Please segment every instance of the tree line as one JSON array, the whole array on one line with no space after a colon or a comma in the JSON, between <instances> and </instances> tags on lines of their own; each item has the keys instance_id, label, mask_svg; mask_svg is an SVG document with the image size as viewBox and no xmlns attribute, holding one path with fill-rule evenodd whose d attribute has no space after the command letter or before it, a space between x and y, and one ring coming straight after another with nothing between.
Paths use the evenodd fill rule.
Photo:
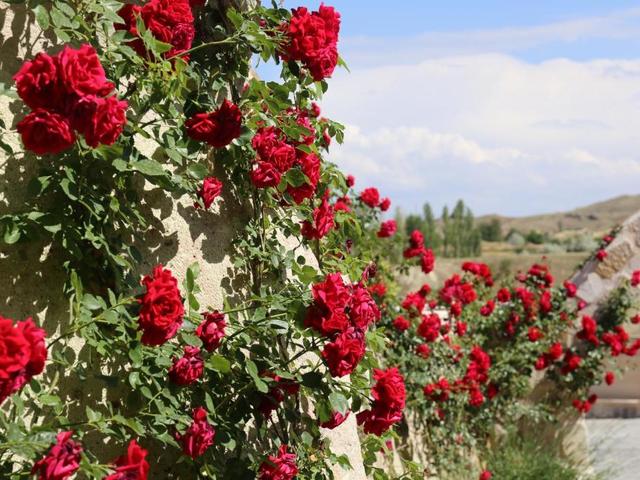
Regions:
<instances>
[{"instance_id":1,"label":"tree line","mask_svg":"<svg viewBox=\"0 0 640 480\"><path fill-rule=\"evenodd\" d=\"M422 232L425 238L425 244L441 257L465 257L482 255L482 240L499 241L501 236L501 228L498 220L496 233L496 225L491 222L480 226L476 225L473 213L469 207L465 205L463 200L458 200L451 211L448 206L444 206L440 217L436 218L429 203L424 204L422 214L410 214L405 216L400 209L396 211L396 221L400 230L408 235L416 229ZM485 237L493 237L497 240L491 240Z\"/></svg>"}]
</instances>

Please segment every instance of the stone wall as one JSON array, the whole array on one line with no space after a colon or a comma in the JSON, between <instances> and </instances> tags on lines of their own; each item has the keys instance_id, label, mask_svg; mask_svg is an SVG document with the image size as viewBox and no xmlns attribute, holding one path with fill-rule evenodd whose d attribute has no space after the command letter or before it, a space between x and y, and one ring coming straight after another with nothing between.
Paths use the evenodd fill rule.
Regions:
<instances>
[{"instance_id":1,"label":"stone wall","mask_svg":"<svg viewBox=\"0 0 640 480\"><path fill-rule=\"evenodd\" d=\"M585 313L593 315L597 309L623 281L630 278L633 271L640 269L640 211L625 221L615 239L606 249L607 256L603 261L591 260L572 278L578 287L578 296L588 302L589 306L585 309ZM627 372L618 378L612 386L600 385L593 388L593 393L598 394L599 400L590 414L595 417L623 417L640 416L640 360L624 356L616 357L612 368L623 368ZM631 325L629 331L632 341L640 337L640 325ZM638 301L637 289L634 294Z\"/></svg>"}]
</instances>

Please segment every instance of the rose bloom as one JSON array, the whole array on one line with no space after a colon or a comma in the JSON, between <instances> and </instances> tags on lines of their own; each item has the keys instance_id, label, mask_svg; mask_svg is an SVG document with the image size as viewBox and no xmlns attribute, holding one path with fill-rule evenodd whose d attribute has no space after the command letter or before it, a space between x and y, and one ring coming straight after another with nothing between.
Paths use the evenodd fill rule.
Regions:
<instances>
[{"instance_id":1,"label":"rose bloom","mask_svg":"<svg viewBox=\"0 0 640 480\"><path fill-rule=\"evenodd\" d=\"M491 480L492 478L492 474L489 470L485 470L480 474L479 479L480 480Z\"/></svg>"},{"instance_id":2,"label":"rose bloom","mask_svg":"<svg viewBox=\"0 0 640 480\"><path fill-rule=\"evenodd\" d=\"M352 373L364 356L366 349L363 332L354 328L350 328L339 335L331 342L326 344L322 352L322 356L327 364L330 372L333 377L342 377Z\"/></svg>"},{"instance_id":3,"label":"rose bloom","mask_svg":"<svg viewBox=\"0 0 640 480\"><path fill-rule=\"evenodd\" d=\"M427 358L428 358L431 352L430 347L426 344L421 344L416 347L416 354L421 357L426 359Z\"/></svg>"},{"instance_id":4,"label":"rose bloom","mask_svg":"<svg viewBox=\"0 0 640 480\"><path fill-rule=\"evenodd\" d=\"M377 231L377 236L380 238L387 238L392 236L396 233L397 229L397 225L395 220L392 219L381 223L378 233Z\"/></svg>"},{"instance_id":5,"label":"rose bloom","mask_svg":"<svg viewBox=\"0 0 640 480\"><path fill-rule=\"evenodd\" d=\"M610 371L606 372L606 373L604 378L607 385L612 385L615 381L615 374L612 372Z\"/></svg>"},{"instance_id":6,"label":"rose bloom","mask_svg":"<svg viewBox=\"0 0 640 480\"><path fill-rule=\"evenodd\" d=\"M349 305L351 299L351 295L348 288L345 284L340 273L334 273L326 276L324 282L318 283L312 287L312 291L314 302L307 311L304 323L308 327L312 328L321 334L327 336L331 336L342 332L349 326L349 319L345 311L345 307Z\"/></svg>"},{"instance_id":7,"label":"rose bloom","mask_svg":"<svg viewBox=\"0 0 640 480\"><path fill-rule=\"evenodd\" d=\"M194 17L188 0L150 0L142 6L126 5L117 13L124 19L124 25L119 23L114 26L118 30L127 30L131 35L138 37L139 33L137 30L136 17L140 17L146 27L157 40L172 45L172 49L162 55L167 59L180 54L190 49L195 36ZM147 56L142 40L136 39L130 45L142 56ZM181 58L188 60L188 54L184 54Z\"/></svg>"},{"instance_id":8,"label":"rose bloom","mask_svg":"<svg viewBox=\"0 0 640 480\"><path fill-rule=\"evenodd\" d=\"M75 135L67 119L61 115L42 109L35 109L17 124L16 129L21 136L25 149L33 152L39 155L52 154L57 154L70 148L75 141Z\"/></svg>"},{"instance_id":9,"label":"rose bloom","mask_svg":"<svg viewBox=\"0 0 640 480\"><path fill-rule=\"evenodd\" d=\"M146 459L148 451L139 446L136 440L131 440L127 449L127 453L114 461L115 469L114 473L107 476L104 480L147 480L149 465Z\"/></svg>"},{"instance_id":10,"label":"rose bloom","mask_svg":"<svg viewBox=\"0 0 640 480\"><path fill-rule=\"evenodd\" d=\"M352 287L351 294L350 310L349 315L351 322L357 327L364 330L372 323L377 322L381 317L381 313L375 301L372 297L368 289L360 284L357 284Z\"/></svg>"},{"instance_id":11,"label":"rose bloom","mask_svg":"<svg viewBox=\"0 0 640 480\"><path fill-rule=\"evenodd\" d=\"M72 126L80 133L84 136L86 142L90 147L95 148L101 144L108 145L113 145L122 132L126 123L126 110L128 106L127 102L123 100L118 100L115 96L107 97L99 97L95 95L88 95L80 99L75 106L71 119Z\"/></svg>"},{"instance_id":12,"label":"rose bloom","mask_svg":"<svg viewBox=\"0 0 640 480\"><path fill-rule=\"evenodd\" d=\"M379 208L384 212L388 211L391 205L391 202L389 198L385 197L380 201Z\"/></svg>"},{"instance_id":13,"label":"rose bloom","mask_svg":"<svg viewBox=\"0 0 640 480\"><path fill-rule=\"evenodd\" d=\"M396 317L393 322L393 325L397 330L401 332L405 331L410 328L410 323L407 319L400 315L400 316Z\"/></svg>"},{"instance_id":14,"label":"rose bloom","mask_svg":"<svg viewBox=\"0 0 640 480\"><path fill-rule=\"evenodd\" d=\"M565 293L568 299L569 298L573 298L576 296L577 292L577 286L568 280L564 282Z\"/></svg>"},{"instance_id":15,"label":"rose bloom","mask_svg":"<svg viewBox=\"0 0 640 480\"><path fill-rule=\"evenodd\" d=\"M204 363L200 353L200 348L192 346L186 346L184 349L184 356L175 360L169 371L169 377L172 382L178 385L183 386L190 385L199 379L202 375L204 371Z\"/></svg>"},{"instance_id":16,"label":"rose bloom","mask_svg":"<svg viewBox=\"0 0 640 480\"><path fill-rule=\"evenodd\" d=\"M360 195L360 200L368 206L372 208L378 207L380 200L380 195L378 190L374 187L369 187L364 190Z\"/></svg>"},{"instance_id":17,"label":"rose bloom","mask_svg":"<svg viewBox=\"0 0 640 480\"><path fill-rule=\"evenodd\" d=\"M40 480L65 480L71 478L79 468L80 457L83 450L82 445L70 439L74 433L71 431L57 433L56 442L45 456L35 463L30 474L37 474Z\"/></svg>"},{"instance_id":18,"label":"rose bloom","mask_svg":"<svg viewBox=\"0 0 640 480\"><path fill-rule=\"evenodd\" d=\"M288 61L294 60L301 61L309 70L314 81L320 81L331 76L337 64L338 59L337 44L340 27L340 16L333 7L321 5L318 11L310 12L304 7L293 9L291 18L288 24L282 26L287 41L281 53L283 60Z\"/></svg>"},{"instance_id":19,"label":"rose bloom","mask_svg":"<svg viewBox=\"0 0 640 480\"><path fill-rule=\"evenodd\" d=\"M298 471L296 463L296 455L292 453L287 453L288 447L287 445L281 445L276 456L270 455L261 465L259 469L258 480L292 480L297 475Z\"/></svg>"},{"instance_id":20,"label":"rose bloom","mask_svg":"<svg viewBox=\"0 0 640 480\"><path fill-rule=\"evenodd\" d=\"M204 454L209 447L213 445L216 433L214 427L208 421L207 416L207 412L203 407L198 407L194 409L192 416L193 422L183 434L176 433L175 436L177 442L181 444L183 453L193 459L197 458Z\"/></svg>"},{"instance_id":21,"label":"rose bloom","mask_svg":"<svg viewBox=\"0 0 640 480\"><path fill-rule=\"evenodd\" d=\"M204 348L208 351L211 352L218 348L222 339L225 335L226 321L223 313L216 312L203 313L204 321L196 328L196 335L202 340Z\"/></svg>"},{"instance_id":22,"label":"rose bloom","mask_svg":"<svg viewBox=\"0 0 640 480\"><path fill-rule=\"evenodd\" d=\"M309 181L297 187L290 185L287 188L287 193L292 197L296 204L301 204L304 200L313 196L320 178L320 169L321 163L319 157L314 154L308 154L297 149L296 165L300 168Z\"/></svg>"},{"instance_id":23,"label":"rose bloom","mask_svg":"<svg viewBox=\"0 0 640 480\"><path fill-rule=\"evenodd\" d=\"M637 270L633 272L631 276L631 285L634 287L638 287L636 286L640 285L640 270Z\"/></svg>"},{"instance_id":24,"label":"rose bloom","mask_svg":"<svg viewBox=\"0 0 640 480\"><path fill-rule=\"evenodd\" d=\"M220 148L227 146L235 139L239 137L241 132L242 119L242 115L238 106L226 99L225 99L220 107L213 112L205 113L197 113L185 122L187 133L190 137L196 140L205 142L213 147Z\"/></svg>"},{"instance_id":25,"label":"rose bloom","mask_svg":"<svg viewBox=\"0 0 640 480\"><path fill-rule=\"evenodd\" d=\"M421 269L424 274L428 274L432 272L434 268L435 264L435 257L433 253L432 249L426 249L422 252L421 259Z\"/></svg>"},{"instance_id":26,"label":"rose bloom","mask_svg":"<svg viewBox=\"0 0 640 480\"><path fill-rule=\"evenodd\" d=\"M344 414L337 412L333 412L332 417L328 420L324 422L320 423L320 427L332 430L336 428L346 421L350 414L350 411L348 411Z\"/></svg>"},{"instance_id":27,"label":"rose bloom","mask_svg":"<svg viewBox=\"0 0 640 480\"><path fill-rule=\"evenodd\" d=\"M90 95L105 96L112 92L115 87L112 83L107 81L105 72L101 64L98 56L94 48L88 44L83 44L78 50L67 46L58 54L59 72L61 84L68 94L77 96L79 98Z\"/></svg>"},{"instance_id":28,"label":"rose bloom","mask_svg":"<svg viewBox=\"0 0 640 480\"><path fill-rule=\"evenodd\" d=\"M511 298L511 294L508 288L503 288L498 291L496 298L497 298L499 302L504 303L508 302Z\"/></svg>"},{"instance_id":29,"label":"rose bloom","mask_svg":"<svg viewBox=\"0 0 640 480\"><path fill-rule=\"evenodd\" d=\"M355 184L355 177L352 175L348 175L346 178L346 183L349 188L353 187Z\"/></svg>"},{"instance_id":30,"label":"rose bloom","mask_svg":"<svg viewBox=\"0 0 640 480\"><path fill-rule=\"evenodd\" d=\"M146 287L146 293L138 300L141 305L139 316L139 328L143 332L142 343L151 346L162 345L176 334L183 321L184 309L178 286L177 280L168 269L164 269L162 265L158 265L154 269L151 276L145 276L141 283Z\"/></svg>"},{"instance_id":31,"label":"rose bloom","mask_svg":"<svg viewBox=\"0 0 640 480\"><path fill-rule=\"evenodd\" d=\"M252 182L255 187L260 188L276 187L281 182L281 174L273 164L263 161L258 161L254 169L251 171L250 176Z\"/></svg>"},{"instance_id":32,"label":"rose bloom","mask_svg":"<svg viewBox=\"0 0 640 480\"><path fill-rule=\"evenodd\" d=\"M334 217L334 207L328 203L328 192L326 192L322 200L321 205L314 209L313 214L313 224L307 220L302 223L301 234L307 239L320 239L327 235L335 226Z\"/></svg>"},{"instance_id":33,"label":"rose bloom","mask_svg":"<svg viewBox=\"0 0 640 480\"><path fill-rule=\"evenodd\" d=\"M63 108L65 103L64 92L59 79L59 64L57 56L53 57L45 53L38 53L34 59L30 61L25 61L18 72L13 77L16 84L17 92L21 99L32 109L43 108L47 109L58 108Z\"/></svg>"},{"instance_id":34,"label":"rose bloom","mask_svg":"<svg viewBox=\"0 0 640 480\"><path fill-rule=\"evenodd\" d=\"M47 353L45 342L45 331L37 327L31 318L14 324L13 320L0 316L0 404L10 395L20 390L30 381L32 377L41 373L44 369Z\"/></svg>"},{"instance_id":35,"label":"rose bloom","mask_svg":"<svg viewBox=\"0 0 640 480\"><path fill-rule=\"evenodd\" d=\"M203 182L197 194L199 198L204 205L205 209L209 209L213 203L213 202L221 193L223 186L221 181L215 177L206 177ZM194 206L199 209L199 204L197 201Z\"/></svg>"},{"instance_id":36,"label":"rose bloom","mask_svg":"<svg viewBox=\"0 0 640 480\"><path fill-rule=\"evenodd\" d=\"M605 249L601 249L596 253L596 257L598 261L602 261L607 258L608 254Z\"/></svg>"},{"instance_id":37,"label":"rose bloom","mask_svg":"<svg viewBox=\"0 0 640 480\"><path fill-rule=\"evenodd\" d=\"M530 342L535 342L543 338L543 334L542 333L537 327L529 327L528 332L528 338Z\"/></svg>"}]
</instances>

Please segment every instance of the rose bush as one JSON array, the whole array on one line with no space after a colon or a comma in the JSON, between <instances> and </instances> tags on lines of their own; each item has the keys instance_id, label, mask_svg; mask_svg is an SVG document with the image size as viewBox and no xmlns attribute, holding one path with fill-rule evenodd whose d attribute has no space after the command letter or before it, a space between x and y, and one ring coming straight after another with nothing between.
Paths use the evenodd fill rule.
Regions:
<instances>
[{"instance_id":1,"label":"rose bush","mask_svg":"<svg viewBox=\"0 0 640 480\"><path fill-rule=\"evenodd\" d=\"M557 289L549 272L538 264L514 284L496 286L487 265L469 262L440 288L427 285L400 298L396 277L417 262L424 274L433 270L436 259L419 231L405 241L394 221L381 218L392 203L373 186L356 192L356 178L344 175L325 158L333 141L343 141L343 126L321 116L319 102L339 61L340 15L331 7L286 9L257 6L242 12L216 1L78 2L26 2L52 43L18 69L14 90L3 91L32 110L14 127L25 149L16 152L1 132L0 144L17 166L27 157L37 165L26 201L0 218L0 230L5 243L44 241L56 252L55 261L68 277L60 292L69 300L69 321L47 332L31 319L21 322L0 318L0 474L14 480L33 473L44 479L67 479L73 475L110 480L158 478L331 478L334 465L350 466L347 457L335 455L320 429L337 429L352 413L361 427L366 468L377 479L391 478L374 464L392 440L402 441L394 431L410 411L425 433L433 465L420 466L406 460L407 477L424 478L423 468L444 468L451 455L485 442L493 426L524 416L519 403L534 371L543 371L585 411L594 399L587 397L588 387L603 377L605 356L637 353L622 325L629 297L623 288L596 324L581 318L579 343L566 350L559 340L577 322L581 304L570 284ZM144 183L169 197L191 195L195 212L215 224L208 212L219 197L232 198L247 214L230 247L234 279L244 280L216 310L199 305L198 264L176 273L160 264L137 275L146 253L142 246L154 232ZM281 66L281 82L264 82L249 73L257 57ZM69 394L69 384L103 381L105 394L79 399ZM317 265L282 242L283 235L314 252ZM148 156L138 145L141 137L157 143L159 155ZM96 436L119 453L108 457L95 443ZM406 260L399 266L389 262L393 250Z\"/></svg>"}]
</instances>

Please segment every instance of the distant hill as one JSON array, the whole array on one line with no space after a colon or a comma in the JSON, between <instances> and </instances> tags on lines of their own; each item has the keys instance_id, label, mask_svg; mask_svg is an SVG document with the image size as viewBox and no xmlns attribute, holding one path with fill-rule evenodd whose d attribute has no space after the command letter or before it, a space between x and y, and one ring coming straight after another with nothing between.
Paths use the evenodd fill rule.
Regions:
<instances>
[{"instance_id":1,"label":"distant hill","mask_svg":"<svg viewBox=\"0 0 640 480\"><path fill-rule=\"evenodd\" d=\"M631 215L640 210L640 195L625 195L570 211L524 217L506 217L498 215L488 215L476 218L476 224L487 222L495 218L500 219L503 235L513 229L525 233L534 230L553 235L567 231L587 231L595 233L604 233L622 222Z\"/></svg>"}]
</instances>

